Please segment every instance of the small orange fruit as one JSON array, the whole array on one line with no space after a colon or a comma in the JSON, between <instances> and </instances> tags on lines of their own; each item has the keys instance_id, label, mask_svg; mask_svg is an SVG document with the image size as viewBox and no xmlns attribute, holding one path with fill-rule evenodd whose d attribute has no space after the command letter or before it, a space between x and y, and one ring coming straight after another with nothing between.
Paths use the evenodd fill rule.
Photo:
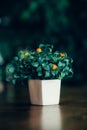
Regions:
<instances>
[{"instance_id":1,"label":"small orange fruit","mask_svg":"<svg viewBox=\"0 0 87 130\"><path fill-rule=\"evenodd\" d=\"M65 53L60 53L61 58L62 57L65 57Z\"/></svg>"},{"instance_id":2,"label":"small orange fruit","mask_svg":"<svg viewBox=\"0 0 87 130\"><path fill-rule=\"evenodd\" d=\"M23 53L25 54L24 55L25 57L29 55L29 52L27 51Z\"/></svg>"},{"instance_id":3,"label":"small orange fruit","mask_svg":"<svg viewBox=\"0 0 87 130\"><path fill-rule=\"evenodd\" d=\"M39 54L40 52L41 54L42 50L41 48L37 48L36 50Z\"/></svg>"},{"instance_id":4,"label":"small orange fruit","mask_svg":"<svg viewBox=\"0 0 87 130\"><path fill-rule=\"evenodd\" d=\"M53 64L52 69L52 70L56 70L57 69L57 65L55 64Z\"/></svg>"}]
</instances>

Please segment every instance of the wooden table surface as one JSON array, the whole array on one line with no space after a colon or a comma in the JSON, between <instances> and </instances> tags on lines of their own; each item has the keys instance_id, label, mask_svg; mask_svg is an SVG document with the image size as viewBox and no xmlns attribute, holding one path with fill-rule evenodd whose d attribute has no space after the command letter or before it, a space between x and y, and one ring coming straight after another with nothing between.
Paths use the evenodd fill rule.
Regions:
<instances>
[{"instance_id":1,"label":"wooden table surface","mask_svg":"<svg viewBox=\"0 0 87 130\"><path fill-rule=\"evenodd\" d=\"M33 106L29 104L28 96L27 87L23 88L25 87L15 87L9 84L5 85L4 86L1 82L0 84L0 130L42 130L87 130L87 88L85 87L66 87L62 86L61 93L60 105L48 106Z\"/></svg>"}]
</instances>

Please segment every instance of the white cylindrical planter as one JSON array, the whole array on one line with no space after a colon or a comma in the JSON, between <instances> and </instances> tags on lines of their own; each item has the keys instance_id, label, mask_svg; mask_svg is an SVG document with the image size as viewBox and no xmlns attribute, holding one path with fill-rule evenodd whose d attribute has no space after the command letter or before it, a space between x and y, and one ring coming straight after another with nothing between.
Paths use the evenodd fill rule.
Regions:
<instances>
[{"instance_id":1,"label":"white cylindrical planter","mask_svg":"<svg viewBox=\"0 0 87 130\"><path fill-rule=\"evenodd\" d=\"M31 104L38 105L54 105L59 104L60 98L60 92L61 84L61 80L56 79L54 80L28 80L29 91L30 99Z\"/></svg>"}]
</instances>

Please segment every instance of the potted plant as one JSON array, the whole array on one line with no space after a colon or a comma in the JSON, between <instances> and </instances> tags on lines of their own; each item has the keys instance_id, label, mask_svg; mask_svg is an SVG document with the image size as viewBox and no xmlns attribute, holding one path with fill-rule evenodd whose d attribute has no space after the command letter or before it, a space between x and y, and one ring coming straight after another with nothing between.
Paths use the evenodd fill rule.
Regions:
<instances>
[{"instance_id":1,"label":"potted plant","mask_svg":"<svg viewBox=\"0 0 87 130\"><path fill-rule=\"evenodd\" d=\"M33 104L42 105L46 105L59 104L60 96L60 94L61 80L67 77L73 76L72 75L73 73L72 68L72 64L73 60L67 56L67 55L65 52L53 51L53 45L47 44L40 44L38 48L35 49L37 50L23 50L19 51L17 55L16 55L11 63L7 65L6 70L7 77L12 80L15 81L18 79L28 79L29 91L31 102Z\"/></svg>"}]
</instances>

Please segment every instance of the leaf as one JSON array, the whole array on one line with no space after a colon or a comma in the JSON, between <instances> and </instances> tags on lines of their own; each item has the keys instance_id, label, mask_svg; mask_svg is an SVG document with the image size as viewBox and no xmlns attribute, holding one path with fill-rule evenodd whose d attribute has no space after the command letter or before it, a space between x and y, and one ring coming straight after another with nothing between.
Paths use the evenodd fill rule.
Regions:
<instances>
[{"instance_id":1,"label":"leaf","mask_svg":"<svg viewBox=\"0 0 87 130\"><path fill-rule=\"evenodd\" d=\"M20 60L24 59L24 54L21 54L20 56Z\"/></svg>"},{"instance_id":2,"label":"leaf","mask_svg":"<svg viewBox=\"0 0 87 130\"><path fill-rule=\"evenodd\" d=\"M70 68L67 66L63 69L63 72L69 71Z\"/></svg>"},{"instance_id":3,"label":"leaf","mask_svg":"<svg viewBox=\"0 0 87 130\"><path fill-rule=\"evenodd\" d=\"M43 69L46 70L50 70L50 66L45 64L42 64Z\"/></svg>"},{"instance_id":4,"label":"leaf","mask_svg":"<svg viewBox=\"0 0 87 130\"><path fill-rule=\"evenodd\" d=\"M56 75L55 71L51 71L52 75L55 76Z\"/></svg>"},{"instance_id":5,"label":"leaf","mask_svg":"<svg viewBox=\"0 0 87 130\"><path fill-rule=\"evenodd\" d=\"M34 67L38 67L39 63L37 62L33 62L32 65Z\"/></svg>"},{"instance_id":6,"label":"leaf","mask_svg":"<svg viewBox=\"0 0 87 130\"><path fill-rule=\"evenodd\" d=\"M54 55L58 56L60 54L58 53L60 52L56 51L55 50Z\"/></svg>"},{"instance_id":7,"label":"leaf","mask_svg":"<svg viewBox=\"0 0 87 130\"><path fill-rule=\"evenodd\" d=\"M43 57L39 57L38 60L39 63L42 64L42 62L46 59Z\"/></svg>"},{"instance_id":8,"label":"leaf","mask_svg":"<svg viewBox=\"0 0 87 130\"><path fill-rule=\"evenodd\" d=\"M57 70L55 70L55 74L57 75L59 71Z\"/></svg>"},{"instance_id":9,"label":"leaf","mask_svg":"<svg viewBox=\"0 0 87 130\"><path fill-rule=\"evenodd\" d=\"M21 77L16 74L14 74L14 78L16 78L16 79Z\"/></svg>"},{"instance_id":10,"label":"leaf","mask_svg":"<svg viewBox=\"0 0 87 130\"><path fill-rule=\"evenodd\" d=\"M39 47L40 48L44 47L44 44L40 44Z\"/></svg>"},{"instance_id":11,"label":"leaf","mask_svg":"<svg viewBox=\"0 0 87 130\"><path fill-rule=\"evenodd\" d=\"M71 63L73 63L73 59L71 57L70 62Z\"/></svg>"},{"instance_id":12,"label":"leaf","mask_svg":"<svg viewBox=\"0 0 87 130\"><path fill-rule=\"evenodd\" d=\"M49 48L49 51L52 52L52 50L53 49Z\"/></svg>"},{"instance_id":13,"label":"leaf","mask_svg":"<svg viewBox=\"0 0 87 130\"><path fill-rule=\"evenodd\" d=\"M46 44L47 48L53 49L53 45L51 44L47 44L47 46Z\"/></svg>"},{"instance_id":14,"label":"leaf","mask_svg":"<svg viewBox=\"0 0 87 130\"><path fill-rule=\"evenodd\" d=\"M42 72L38 72L38 76L42 76Z\"/></svg>"},{"instance_id":15,"label":"leaf","mask_svg":"<svg viewBox=\"0 0 87 130\"><path fill-rule=\"evenodd\" d=\"M59 74L59 78L60 80L64 78L65 77L65 73L64 72L61 72L60 76Z\"/></svg>"},{"instance_id":16,"label":"leaf","mask_svg":"<svg viewBox=\"0 0 87 130\"><path fill-rule=\"evenodd\" d=\"M63 71L61 74L62 79L63 78L65 77L65 73Z\"/></svg>"},{"instance_id":17,"label":"leaf","mask_svg":"<svg viewBox=\"0 0 87 130\"><path fill-rule=\"evenodd\" d=\"M38 72L42 71L42 69L40 65L37 69L37 73Z\"/></svg>"},{"instance_id":18,"label":"leaf","mask_svg":"<svg viewBox=\"0 0 87 130\"><path fill-rule=\"evenodd\" d=\"M53 57L53 61L56 62L57 62L58 59L55 57Z\"/></svg>"},{"instance_id":19,"label":"leaf","mask_svg":"<svg viewBox=\"0 0 87 130\"><path fill-rule=\"evenodd\" d=\"M66 64L59 61L58 66L59 67L64 67L65 65Z\"/></svg>"},{"instance_id":20,"label":"leaf","mask_svg":"<svg viewBox=\"0 0 87 130\"><path fill-rule=\"evenodd\" d=\"M45 76L45 78L50 77L50 72L48 71L46 71Z\"/></svg>"},{"instance_id":21,"label":"leaf","mask_svg":"<svg viewBox=\"0 0 87 130\"><path fill-rule=\"evenodd\" d=\"M72 77L73 73L73 71L74 70L70 69L68 75L70 77Z\"/></svg>"},{"instance_id":22,"label":"leaf","mask_svg":"<svg viewBox=\"0 0 87 130\"><path fill-rule=\"evenodd\" d=\"M47 60L50 60L50 58L51 57L47 56L46 55L45 60L49 61Z\"/></svg>"},{"instance_id":23,"label":"leaf","mask_svg":"<svg viewBox=\"0 0 87 130\"><path fill-rule=\"evenodd\" d=\"M67 64L69 64L69 59L64 59L64 62Z\"/></svg>"},{"instance_id":24,"label":"leaf","mask_svg":"<svg viewBox=\"0 0 87 130\"><path fill-rule=\"evenodd\" d=\"M46 66L45 63L42 63L42 67L44 68Z\"/></svg>"},{"instance_id":25,"label":"leaf","mask_svg":"<svg viewBox=\"0 0 87 130\"><path fill-rule=\"evenodd\" d=\"M46 70L50 70L50 67L48 66L45 67L47 68L43 68Z\"/></svg>"},{"instance_id":26,"label":"leaf","mask_svg":"<svg viewBox=\"0 0 87 130\"><path fill-rule=\"evenodd\" d=\"M17 56L13 58L15 59L13 60L18 61L18 57Z\"/></svg>"},{"instance_id":27,"label":"leaf","mask_svg":"<svg viewBox=\"0 0 87 130\"><path fill-rule=\"evenodd\" d=\"M71 67L70 69L67 65L63 70L63 72L65 75L70 77L71 75L72 77L73 72Z\"/></svg>"}]
</instances>

